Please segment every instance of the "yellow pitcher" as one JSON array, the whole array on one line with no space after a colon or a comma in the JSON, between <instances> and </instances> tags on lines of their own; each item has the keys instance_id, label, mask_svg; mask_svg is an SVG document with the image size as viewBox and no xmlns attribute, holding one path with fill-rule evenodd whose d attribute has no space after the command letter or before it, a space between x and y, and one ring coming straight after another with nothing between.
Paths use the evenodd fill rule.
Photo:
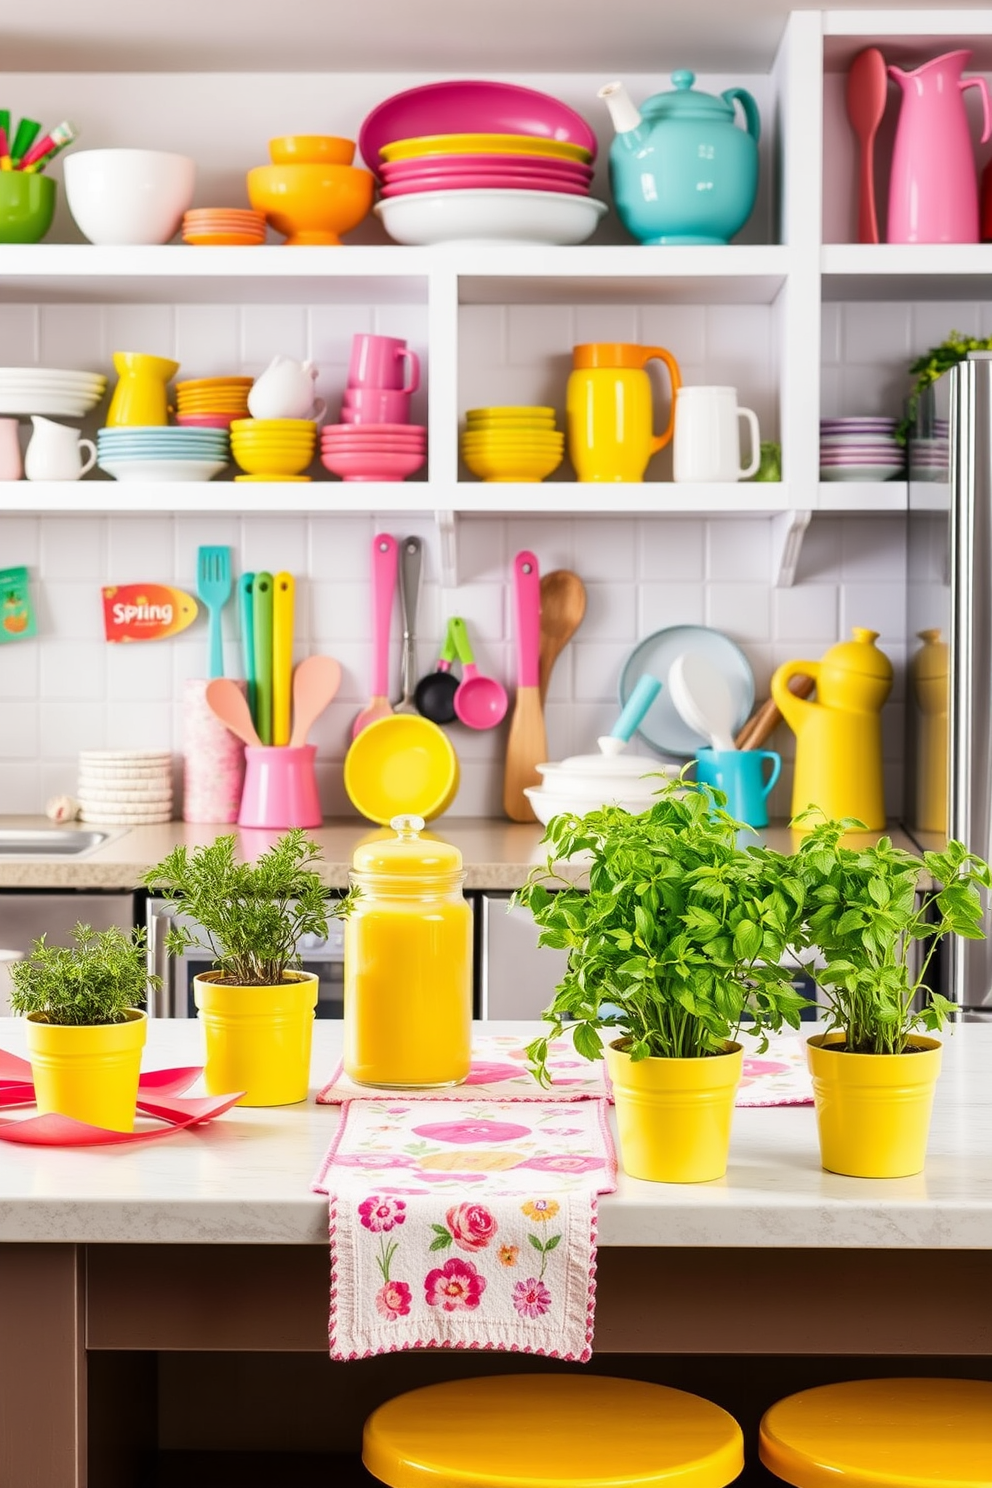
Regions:
<instances>
[{"instance_id":1,"label":"yellow pitcher","mask_svg":"<svg viewBox=\"0 0 992 1488\"><path fill-rule=\"evenodd\" d=\"M115 352L112 360L118 375L118 381L110 402L105 422L107 427L135 426L148 427L168 424L167 384L179 369L180 364L169 359L141 353Z\"/></svg>"},{"instance_id":2,"label":"yellow pitcher","mask_svg":"<svg viewBox=\"0 0 992 1488\"><path fill-rule=\"evenodd\" d=\"M893 674L891 661L874 645L878 632L854 627L851 640L833 645L819 662L800 660L783 663L770 680L772 697L797 739L792 808L795 815L814 805L830 818L857 817L871 830L884 830L885 818L880 711L891 690ZM816 701L799 698L788 689L789 678L800 673L812 677L816 684Z\"/></svg>"},{"instance_id":3,"label":"yellow pitcher","mask_svg":"<svg viewBox=\"0 0 992 1488\"><path fill-rule=\"evenodd\" d=\"M573 370L568 379L566 403L570 458L580 482L642 482L649 459L671 440L674 428L675 394L682 383L679 368L672 354L663 348L624 343L586 343L573 348ZM661 359L668 368L672 389L668 426L660 436L653 433L653 399L650 379L645 369L648 360Z\"/></svg>"}]
</instances>

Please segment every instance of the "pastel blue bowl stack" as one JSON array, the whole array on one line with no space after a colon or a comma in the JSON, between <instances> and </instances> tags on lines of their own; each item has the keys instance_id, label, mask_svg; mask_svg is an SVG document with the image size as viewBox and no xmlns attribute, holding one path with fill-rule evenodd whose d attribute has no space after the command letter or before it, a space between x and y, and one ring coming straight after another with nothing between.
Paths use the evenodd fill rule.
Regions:
<instances>
[{"instance_id":1,"label":"pastel blue bowl stack","mask_svg":"<svg viewBox=\"0 0 992 1488\"><path fill-rule=\"evenodd\" d=\"M121 426L100 429L97 434L98 467L119 481L207 481L225 469L230 458L229 432L225 429L199 429L175 426L155 426L149 427Z\"/></svg>"}]
</instances>

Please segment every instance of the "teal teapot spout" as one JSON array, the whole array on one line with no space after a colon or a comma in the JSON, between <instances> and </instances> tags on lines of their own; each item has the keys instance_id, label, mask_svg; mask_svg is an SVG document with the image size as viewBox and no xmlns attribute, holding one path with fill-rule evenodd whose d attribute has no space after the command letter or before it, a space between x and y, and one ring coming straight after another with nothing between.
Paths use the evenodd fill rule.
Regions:
<instances>
[{"instance_id":1,"label":"teal teapot spout","mask_svg":"<svg viewBox=\"0 0 992 1488\"><path fill-rule=\"evenodd\" d=\"M632 236L644 244L726 244L744 226L754 207L757 190L760 117L755 98L744 88L730 88L717 97L694 88L695 76L690 70L672 73L672 89L649 98L638 112L622 82L607 83L598 93L608 106L616 133L609 155L611 188L619 217ZM736 103L741 106L744 128L737 123Z\"/></svg>"}]
</instances>

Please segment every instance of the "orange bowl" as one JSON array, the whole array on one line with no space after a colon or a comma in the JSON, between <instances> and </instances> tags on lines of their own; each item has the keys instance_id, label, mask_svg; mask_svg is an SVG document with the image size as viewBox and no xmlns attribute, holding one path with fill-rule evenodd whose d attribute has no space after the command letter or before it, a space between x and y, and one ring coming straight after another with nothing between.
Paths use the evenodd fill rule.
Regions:
<instances>
[{"instance_id":1,"label":"orange bowl","mask_svg":"<svg viewBox=\"0 0 992 1488\"><path fill-rule=\"evenodd\" d=\"M357 142L341 137L317 135L293 135L274 138L269 141L270 158L273 164L329 164L349 166L353 163Z\"/></svg>"},{"instance_id":2,"label":"orange bowl","mask_svg":"<svg viewBox=\"0 0 992 1488\"><path fill-rule=\"evenodd\" d=\"M255 167L247 173L248 194L253 207L264 212L271 225L286 236L288 245L339 245L341 235L356 227L369 212L373 199L374 175L356 167L328 164L292 164Z\"/></svg>"}]
</instances>

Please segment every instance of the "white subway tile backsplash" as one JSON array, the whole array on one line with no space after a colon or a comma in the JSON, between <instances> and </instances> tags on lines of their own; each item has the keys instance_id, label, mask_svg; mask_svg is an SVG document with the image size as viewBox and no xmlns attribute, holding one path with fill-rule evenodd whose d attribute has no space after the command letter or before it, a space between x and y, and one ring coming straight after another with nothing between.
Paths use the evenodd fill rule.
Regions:
<instances>
[{"instance_id":1,"label":"white subway tile backsplash","mask_svg":"<svg viewBox=\"0 0 992 1488\"><path fill-rule=\"evenodd\" d=\"M40 740L38 752L45 761L59 759L71 763L73 774L71 793L76 794L76 770L78 753L84 749L101 749L107 747L108 720L106 706L100 701L77 700L73 702L43 698L38 707Z\"/></svg>"},{"instance_id":2,"label":"white subway tile backsplash","mask_svg":"<svg viewBox=\"0 0 992 1488\"><path fill-rule=\"evenodd\" d=\"M640 307L638 311L639 329L638 341L645 345L662 346L674 355L683 372L691 364L702 364L706 357L708 324L706 307L700 305L667 304Z\"/></svg>"},{"instance_id":3,"label":"white subway tile backsplash","mask_svg":"<svg viewBox=\"0 0 992 1488\"><path fill-rule=\"evenodd\" d=\"M39 360L40 314L36 305L0 303L0 345L3 349L2 361L5 366L34 366Z\"/></svg>"},{"instance_id":4,"label":"white subway tile backsplash","mask_svg":"<svg viewBox=\"0 0 992 1488\"><path fill-rule=\"evenodd\" d=\"M102 332L108 361L118 352L139 352L172 359L176 341L175 308L167 305L141 304L109 305L104 307ZM43 316L44 335L49 336L48 322L51 317L47 309ZM58 321L63 325L61 312L65 307L59 306Z\"/></svg>"},{"instance_id":5,"label":"white subway tile backsplash","mask_svg":"<svg viewBox=\"0 0 992 1488\"><path fill-rule=\"evenodd\" d=\"M906 547L905 524L901 518L861 517L844 522L842 546L842 574L845 581L890 580L905 581L906 567Z\"/></svg>"},{"instance_id":6,"label":"white subway tile backsplash","mask_svg":"<svg viewBox=\"0 0 992 1488\"><path fill-rule=\"evenodd\" d=\"M248 305L242 307L242 341L241 356L246 368L261 372L275 355L280 354L302 360L307 356L309 336L308 313L304 306L272 305Z\"/></svg>"},{"instance_id":7,"label":"white subway tile backsplash","mask_svg":"<svg viewBox=\"0 0 992 1488\"><path fill-rule=\"evenodd\" d=\"M309 545L305 522L276 517L251 517L244 518L242 540L242 561L248 571L288 571L296 575L306 573Z\"/></svg>"},{"instance_id":8,"label":"white subway tile backsplash","mask_svg":"<svg viewBox=\"0 0 992 1488\"><path fill-rule=\"evenodd\" d=\"M572 331L575 344L598 343L635 343L639 341L638 314L636 307L619 305L580 306L574 308Z\"/></svg>"},{"instance_id":9,"label":"white subway tile backsplash","mask_svg":"<svg viewBox=\"0 0 992 1488\"><path fill-rule=\"evenodd\" d=\"M173 670L167 642L160 641L141 644L115 644L107 646L107 697L112 701L121 700L152 701L170 698Z\"/></svg>"},{"instance_id":10,"label":"white subway tile backsplash","mask_svg":"<svg viewBox=\"0 0 992 1488\"><path fill-rule=\"evenodd\" d=\"M904 584L898 582L846 583L841 587L840 616L840 631L846 638L854 627L871 629L879 634L879 643L884 649L887 642L902 641L905 634L906 593Z\"/></svg>"},{"instance_id":11,"label":"white subway tile backsplash","mask_svg":"<svg viewBox=\"0 0 992 1488\"><path fill-rule=\"evenodd\" d=\"M173 519L169 517L125 517L121 516L108 525L104 580L107 584L145 582L169 584L173 582Z\"/></svg>"},{"instance_id":12,"label":"white subway tile backsplash","mask_svg":"<svg viewBox=\"0 0 992 1488\"><path fill-rule=\"evenodd\" d=\"M724 631L736 641L767 641L771 636L770 587L756 584L715 582L710 584L707 589L706 624L716 629Z\"/></svg>"},{"instance_id":13,"label":"white subway tile backsplash","mask_svg":"<svg viewBox=\"0 0 992 1488\"><path fill-rule=\"evenodd\" d=\"M705 590L701 584L671 582L662 584L642 583L639 587L639 619L638 632L642 637L657 630L676 625L705 623Z\"/></svg>"},{"instance_id":14,"label":"white subway tile backsplash","mask_svg":"<svg viewBox=\"0 0 992 1488\"><path fill-rule=\"evenodd\" d=\"M105 657L106 643L69 642L56 639L46 639L42 647L39 697L48 700L55 700L60 698L89 700L106 697L106 668Z\"/></svg>"},{"instance_id":15,"label":"white subway tile backsplash","mask_svg":"<svg viewBox=\"0 0 992 1488\"><path fill-rule=\"evenodd\" d=\"M837 636L838 588L830 583L774 590L773 596L773 625L775 640L788 642L813 641L829 646Z\"/></svg>"},{"instance_id":16,"label":"white subway tile backsplash","mask_svg":"<svg viewBox=\"0 0 992 1488\"><path fill-rule=\"evenodd\" d=\"M46 580L94 580L98 585L106 581L106 548L104 519L60 516L43 521L41 534L40 565Z\"/></svg>"},{"instance_id":17,"label":"white subway tile backsplash","mask_svg":"<svg viewBox=\"0 0 992 1488\"><path fill-rule=\"evenodd\" d=\"M766 583L770 572L771 558L771 530L767 523L729 519L724 521L711 521L706 524L708 552L707 573L712 582L740 580Z\"/></svg>"},{"instance_id":18,"label":"white subway tile backsplash","mask_svg":"<svg viewBox=\"0 0 992 1488\"><path fill-rule=\"evenodd\" d=\"M572 308L565 306L537 305L509 306L507 317L506 360L509 365L524 368L540 363L549 357L569 352L575 341Z\"/></svg>"},{"instance_id":19,"label":"white subway tile backsplash","mask_svg":"<svg viewBox=\"0 0 992 1488\"><path fill-rule=\"evenodd\" d=\"M38 625L43 635L71 641L86 641L102 644L105 640L102 593L99 584L61 580L35 585L35 602Z\"/></svg>"},{"instance_id":20,"label":"white subway tile backsplash","mask_svg":"<svg viewBox=\"0 0 992 1488\"><path fill-rule=\"evenodd\" d=\"M6 698L3 708L3 726L0 730L0 756L3 760L16 759L35 760L39 753L39 705L34 699L11 700Z\"/></svg>"},{"instance_id":21,"label":"white subway tile backsplash","mask_svg":"<svg viewBox=\"0 0 992 1488\"><path fill-rule=\"evenodd\" d=\"M109 346L105 335L104 308L98 305L62 304L42 307L40 316L38 354L39 364L46 367L76 370L109 370L110 352L114 350L136 350L151 349L137 346Z\"/></svg>"},{"instance_id":22,"label":"white subway tile backsplash","mask_svg":"<svg viewBox=\"0 0 992 1488\"><path fill-rule=\"evenodd\" d=\"M859 302L844 305L842 311L842 344L844 360L851 364L866 364L874 366L881 362L897 361L905 363L911 351L909 318L904 305L879 302Z\"/></svg>"},{"instance_id":23,"label":"white subway tile backsplash","mask_svg":"<svg viewBox=\"0 0 992 1488\"><path fill-rule=\"evenodd\" d=\"M601 580L633 580L636 575L637 558L636 551L636 528L633 522L619 522L612 518L576 518L573 523L574 561L585 578Z\"/></svg>"},{"instance_id":24,"label":"white subway tile backsplash","mask_svg":"<svg viewBox=\"0 0 992 1488\"><path fill-rule=\"evenodd\" d=\"M640 578L652 582L671 580L686 582L702 582L705 576L705 547L706 523L698 519L656 519L641 519L637 529L637 541L640 563Z\"/></svg>"},{"instance_id":25,"label":"white subway tile backsplash","mask_svg":"<svg viewBox=\"0 0 992 1488\"><path fill-rule=\"evenodd\" d=\"M125 749L152 749L160 747L167 738L176 748L175 717L174 710L169 702L129 701L110 701L107 708L107 737L113 740L113 747Z\"/></svg>"},{"instance_id":26,"label":"white subway tile backsplash","mask_svg":"<svg viewBox=\"0 0 992 1488\"><path fill-rule=\"evenodd\" d=\"M43 797L41 768L38 763L5 762L0 772L0 813L7 814L37 813Z\"/></svg>"},{"instance_id":27,"label":"white subway tile backsplash","mask_svg":"<svg viewBox=\"0 0 992 1488\"><path fill-rule=\"evenodd\" d=\"M242 361L241 350L241 313L239 307L232 305L196 305L175 306L175 359L180 362L179 380L193 380L205 377L239 375Z\"/></svg>"},{"instance_id":28,"label":"white subway tile backsplash","mask_svg":"<svg viewBox=\"0 0 992 1488\"><path fill-rule=\"evenodd\" d=\"M16 698L36 698L39 694L40 648L35 639L0 645L0 696L5 700Z\"/></svg>"},{"instance_id":29,"label":"white subway tile backsplash","mask_svg":"<svg viewBox=\"0 0 992 1488\"><path fill-rule=\"evenodd\" d=\"M631 649L630 645L617 642L603 642L589 641L575 643L574 668L574 696L577 701L603 703L615 700L617 696L618 681L622 667Z\"/></svg>"}]
</instances>

